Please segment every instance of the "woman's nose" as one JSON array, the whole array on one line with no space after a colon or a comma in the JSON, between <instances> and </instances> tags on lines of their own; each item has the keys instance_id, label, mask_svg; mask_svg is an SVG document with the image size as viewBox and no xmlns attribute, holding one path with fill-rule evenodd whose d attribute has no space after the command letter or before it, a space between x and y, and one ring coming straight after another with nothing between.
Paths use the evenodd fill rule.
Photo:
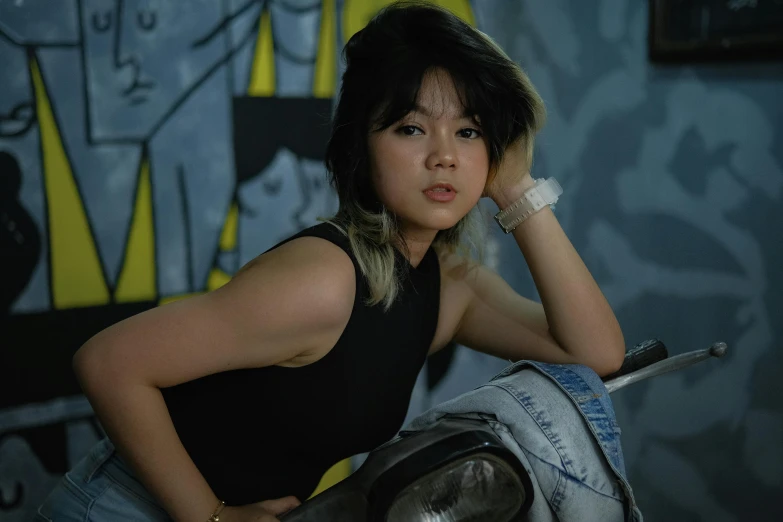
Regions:
<instances>
[{"instance_id":1,"label":"woman's nose","mask_svg":"<svg viewBox=\"0 0 783 522\"><path fill-rule=\"evenodd\" d=\"M458 165L457 153L454 141L446 138L438 138L433 140L432 144L432 148L427 158L427 169L434 169L441 168L448 169L455 169Z\"/></svg>"}]
</instances>

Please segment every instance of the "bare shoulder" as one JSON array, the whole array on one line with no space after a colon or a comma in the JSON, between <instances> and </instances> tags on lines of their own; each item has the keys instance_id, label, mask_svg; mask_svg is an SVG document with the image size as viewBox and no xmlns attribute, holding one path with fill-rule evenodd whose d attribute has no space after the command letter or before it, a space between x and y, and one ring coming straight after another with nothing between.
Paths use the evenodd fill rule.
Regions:
<instances>
[{"instance_id":1,"label":"bare shoulder","mask_svg":"<svg viewBox=\"0 0 783 522\"><path fill-rule=\"evenodd\" d=\"M307 236L292 240L256 258L243 267L225 288L225 292L232 294L234 298L256 301L259 294L270 298L264 304L268 306L291 306L299 314L308 313L308 320L318 322L320 318L328 322L345 318L351 313L356 289L356 280L354 267L350 258L340 247L329 241L318 237Z\"/></svg>"},{"instance_id":2,"label":"bare shoulder","mask_svg":"<svg viewBox=\"0 0 783 522\"><path fill-rule=\"evenodd\" d=\"M300 366L314 362L327 354L340 338L351 317L356 295L356 274L353 263L347 253L333 242L317 237L308 236L298 238L260 256L246 265L234 279L242 288L234 292L245 296L238 299L251 303L259 317L274 318L273 324L279 325L280 346L291 345L275 364L282 366ZM271 338L277 337L273 331L260 332L262 337Z\"/></svg>"},{"instance_id":3,"label":"bare shoulder","mask_svg":"<svg viewBox=\"0 0 783 522\"><path fill-rule=\"evenodd\" d=\"M305 236L290 241L253 259L241 268L233 280L243 277L250 276L259 277L263 271L268 275L269 270L285 272L289 271L296 272L306 268L308 272L318 276L332 275L340 280L354 280L355 273L351 259L339 246L325 239L313 236Z\"/></svg>"},{"instance_id":4,"label":"bare shoulder","mask_svg":"<svg viewBox=\"0 0 783 522\"><path fill-rule=\"evenodd\" d=\"M73 362L82 373L110 381L111 377L140 379L159 387L171 386L221 371L277 365L299 365L322 356L335 344L350 319L355 296L355 272L352 261L342 249L326 240L314 237L303 237L291 241L252 260L225 285L214 291L154 308L120 322L101 332L82 347Z\"/></svg>"}]
</instances>

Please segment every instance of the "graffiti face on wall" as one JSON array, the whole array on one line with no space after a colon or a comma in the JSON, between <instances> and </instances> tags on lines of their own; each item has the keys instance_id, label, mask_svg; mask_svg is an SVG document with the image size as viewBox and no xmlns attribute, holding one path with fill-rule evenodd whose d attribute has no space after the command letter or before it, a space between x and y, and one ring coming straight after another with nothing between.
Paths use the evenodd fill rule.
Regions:
<instances>
[{"instance_id":1,"label":"graffiti face on wall","mask_svg":"<svg viewBox=\"0 0 783 522\"><path fill-rule=\"evenodd\" d=\"M24 51L14 46L5 40L0 40L0 71L4 71L3 94L0 98L0 138L19 138L29 132L35 121L29 78L25 73L26 58Z\"/></svg>"},{"instance_id":2,"label":"graffiti face on wall","mask_svg":"<svg viewBox=\"0 0 783 522\"><path fill-rule=\"evenodd\" d=\"M183 2L154 2L134 0L108 2L104 0L86 0L79 3L85 62L84 69L91 138L94 142L149 139L176 107L190 95L216 66L227 58L225 35L220 26L224 19L222 2L203 0Z\"/></svg>"}]
</instances>

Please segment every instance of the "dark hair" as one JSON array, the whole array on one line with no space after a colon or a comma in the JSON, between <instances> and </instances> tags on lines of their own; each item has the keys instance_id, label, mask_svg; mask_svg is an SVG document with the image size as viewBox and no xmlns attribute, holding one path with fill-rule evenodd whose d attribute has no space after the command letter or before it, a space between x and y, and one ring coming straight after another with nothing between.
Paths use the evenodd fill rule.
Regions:
<instances>
[{"instance_id":1,"label":"dark hair","mask_svg":"<svg viewBox=\"0 0 783 522\"><path fill-rule=\"evenodd\" d=\"M391 307L401 287L400 282L407 265L395 262L394 247L398 246L408 255L407 247L394 214L388 211L377 198L369 171L369 132L385 130L414 109L424 75L439 68L449 73L467 114L478 119L487 145L490 169L487 183L492 181L506 148L520 138L526 151L528 163L532 162L533 137L545 120L543 103L525 74L492 40L445 9L421 2L395 2L380 11L365 28L356 33L345 46L344 57L347 63L326 155L326 164L332 186L339 196L339 211L333 218L319 220L330 222L347 236L358 264L370 287L369 306L383 302L385 311ZM483 256L485 221L478 205L449 229L437 231L432 247L469 258L476 252L480 263Z\"/></svg>"},{"instance_id":2,"label":"dark hair","mask_svg":"<svg viewBox=\"0 0 783 522\"><path fill-rule=\"evenodd\" d=\"M450 74L467 113L478 117L487 144L490 168L490 181L506 147L524 135L533 135L542 125L544 117L543 103L520 68L488 37L445 9L422 2L397 2L383 9L347 42L343 52L347 67L344 73L331 136L327 147L326 165L342 205L345 200L358 201L366 210L377 210L377 203L368 173L368 136L371 130L383 130L398 121L415 108L418 94L424 75L435 68L442 68Z\"/></svg>"}]
</instances>

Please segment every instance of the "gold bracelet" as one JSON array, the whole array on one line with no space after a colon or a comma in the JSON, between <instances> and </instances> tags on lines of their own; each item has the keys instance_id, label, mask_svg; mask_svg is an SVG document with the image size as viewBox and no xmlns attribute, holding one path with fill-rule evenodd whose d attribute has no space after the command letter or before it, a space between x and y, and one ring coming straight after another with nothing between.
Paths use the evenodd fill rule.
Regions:
<instances>
[{"instance_id":1,"label":"gold bracelet","mask_svg":"<svg viewBox=\"0 0 783 522\"><path fill-rule=\"evenodd\" d=\"M221 512L225 506L225 502L224 501L220 501L218 505L213 512L213 513L207 521L208 522L219 522L220 518L219 516Z\"/></svg>"}]
</instances>

